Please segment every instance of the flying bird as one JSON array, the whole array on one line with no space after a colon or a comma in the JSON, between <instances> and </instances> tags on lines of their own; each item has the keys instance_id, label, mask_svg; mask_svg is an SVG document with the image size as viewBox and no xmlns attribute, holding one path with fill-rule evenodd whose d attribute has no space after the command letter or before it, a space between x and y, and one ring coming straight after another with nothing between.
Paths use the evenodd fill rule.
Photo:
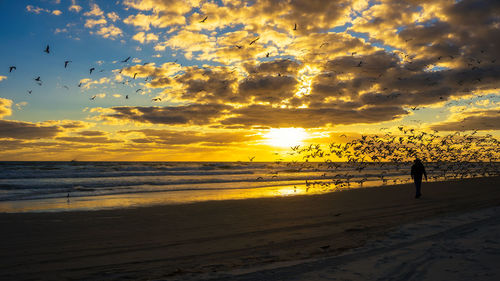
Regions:
<instances>
[{"instance_id":1,"label":"flying bird","mask_svg":"<svg viewBox=\"0 0 500 281\"><path fill-rule=\"evenodd\" d=\"M48 54L50 53L50 49L49 45L47 45L44 51L45 52Z\"/></svg>"},{"instance_id":2,"label":"flying bird","mask_svg":"<svg viewBox=\"0 0 500 281\"><path fill-rule=\"evenodd\" d=\"M256 41L260 39L260 37L257 37L257 38L250 42L249 45L251 45L255 43Z\"/></svg>"},{"instance_id":3,"label":"flying bird","mask_svg":"<svg viewBox=\"0 0 500 281\"><path fill-rule=\"evenodd\" d=\"M127 95L124 97L127 99L129 99L129 96Z\"/></svg>"},{"instance_id":4,"label":"flying bird","mask_svg":"<svg viewBox=\"0 0 500 281\"><path fill-rule=\"evenodd\" d=\"M78 87L81 87L82 86L82 82L81 81L78 85Z\"/></svg>"},{"instance_id":5,"label":"flying bird","mask_svg":"<svg viewBox=\"0 0 500 281\"><path fill-rule=\"evenodd\" d=\"M133 79L135 79L137 74L139 73L134 73Z\"/></svg>"},{"instance_id":6,"label":"flying bird","mask_svg":"<svg viewBox=\"0 0 500 281\"><path fill-rule=\"evenodd\" d=\"M97 96L95 94L94 96L89 99L91 100L95 100L95 99Z\"/></svg>"},{"instance_id":7,"label":"flying bird","mask_svg":"<svg viewBox=\"0 0 500 281\"><path fill-rule=\"evenodd\" d=\"M41 77L39 76L36 78L33 79L38 82L42 82L41 79Z\"/></svg>"},{"instance_id":8,"label":"flying bird","mask_svg":"<svg viewBox=\"0 0 500 281\"><path fill-rule=\"evenodd\" d=\"M9 68L9 72L10 74L13 70L17 70L16 66L10 66Z\"/></svg>"},{"instance_id":9,"label":"flying bird","mask_svg":"<svg viewBox=\"0 0 500 281\"><path fill-rule=\"evenodd\" d=\"M361 61L360 61L357 66L357 67L361 67L363 62Z\"/></svg>"},{"instance_id":10,"label":"flying bird","mask_svg":"<svg viewBox=\"0 0 500 281\"><path fill-rule=\"evenodd\" d=\"M235 47L239 48L237 49L242 49L242 46L238 45L235 45Z\"/></svg>"},{"instance_id":11,"label":"flying bird","mask_svg":"<svg viewBox=\"0 0 500 281\"><path fill-rule=\"evenodd\" d=\"M202 21L201 19L200 23L203 23L207 20L208 16L206 16Z\"/></svg>"},{"instance_id":12,"label":"flying bird","mask_svg":"<svg viewBox=\"0 0 500 281\"><path fill-rule=\"evenodd\" d=\"M26 91L30 94L32 94L32 90L30 90Z\"/></svg>"},{"instance_id":13,"label":"flying bird","mask_svg":"<svg viewBox=\"0 0 500 281\"><path fill-rule=\"evenodd\" d=\"M120 62L124 63L128 62L128 61L131 57L130 56L125 59Z\"/></svg>"},{"instance_id":14,"label":"flying bird","mask_svg":"<svg viewBox=\"0 0 500 281\"><path fill-rule=\"evenodd\" d=\"M157 101L161 101L161 98L153 98L152 101L156 102Z\"/></svg>"},{"instance_id":15,"label":"flying bird","mask_svg":"<svg viewBox=\"0 0 500 281\"><path fill-rule=\"evenodd\" d=\"M68 60L64 62L64 68L67 68L68 64L73 61Z\"/></svg>"},{"instance_id":16,"label":"flying bird","mask_svg":"<svg viewBox=\"0 0 500 281\"><path fill-rule=\"evenodd\" d=\"M270 55L270 53L267 53L266 55L267 59Z\"/></svg>"},{"instance_id":17,"label":"flying bird","mask_svg":"<svg viewBox=\"0 0 500 281\"><path fill-rule=\"evenodd\" d=\"M296 31L297 29L297 24L295 23L294 25L294 29L292 30Z\"/></svg>"},{"instance_id":18,"label":"flying bird","mask_svg":"<svg viewBox=\"0 0 500 281\"><path fill-rule=\"evenodd\" d=\"M140 91L142 91L142 89L137 89L136 92L137 93Z\"/></svg>"},{"instance_id":19,"label":"flying bird","mask_svg":"<svg viewBox=\"0 0 500 281\"><path fill-rule=\"evenodd\" d=\"M89 72L90 72L91 75L92 73L95 69L96 68L90 68Z\"/></svg>"},{"instance_id":20,"label":"flying bird","mask_svg":"<svg viewBox=\"0 0 500 281\"><path fill-rule=\"evenodd\" d=\"M252 162L255 158L255 156L251 157L248 157L249 161Z\"/></svg>"}]
</instances>

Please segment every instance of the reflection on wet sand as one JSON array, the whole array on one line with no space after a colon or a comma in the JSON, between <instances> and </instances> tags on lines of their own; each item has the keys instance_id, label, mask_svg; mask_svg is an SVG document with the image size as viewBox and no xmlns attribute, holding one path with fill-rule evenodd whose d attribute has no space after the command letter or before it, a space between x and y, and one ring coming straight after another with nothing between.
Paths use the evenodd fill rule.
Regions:
<instances>
[{"instance_id":1,"label":"reflection on wet sand","mask_svg":"<svg viewBox=\"0 0 500 281\"><path fill-rule=\"evenodd\" d=\"M125 208L156 205L171 204L183 204L204 201L245 199L267 197L278 197L283 196L324 193L324 191L318 190L310 190L306 192L306 187L302 185L297 185L293 186L283 186L253 189L221 190L205 190L162 192L156 192L94 196L62 198L54 198L16 201L0 202L0 212L15 212L60 211L85 210L98 210L114 208Z\"/></svg>"}]
</instances>

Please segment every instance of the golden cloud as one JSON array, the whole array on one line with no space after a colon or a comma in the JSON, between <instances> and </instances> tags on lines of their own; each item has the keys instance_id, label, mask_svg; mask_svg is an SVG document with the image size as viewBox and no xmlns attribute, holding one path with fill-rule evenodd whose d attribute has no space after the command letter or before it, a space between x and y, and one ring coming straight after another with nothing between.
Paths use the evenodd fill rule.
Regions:
<instances>
[{"instance_id":1,"label":"golden cloud","mask_svg":"<svg viewBox=\"0 0 500 281\"><path fill-rule=\"evenodd\" d=\"M6 116L10 116L12 113L12 112L11 108L13 103L12 100L7 99L3 98L0 98L0 118L2 118Z\"/></svg>"}]
</instances>

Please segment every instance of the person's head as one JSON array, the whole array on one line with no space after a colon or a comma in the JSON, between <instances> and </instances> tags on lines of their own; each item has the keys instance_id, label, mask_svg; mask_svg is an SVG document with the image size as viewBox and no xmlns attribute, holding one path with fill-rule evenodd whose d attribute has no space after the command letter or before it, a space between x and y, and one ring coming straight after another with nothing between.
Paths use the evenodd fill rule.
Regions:
<instances>
[{"instance_id":1,"label":"person's head","mask_svg":"<svg viewBox=\"0 0 500 281\"><path fill-rule=\"evenodd\" d=\"M416 164L422 163L420 159L418 158L417 157L414 161L415 165Z\"/></svg>"}]
</instances>

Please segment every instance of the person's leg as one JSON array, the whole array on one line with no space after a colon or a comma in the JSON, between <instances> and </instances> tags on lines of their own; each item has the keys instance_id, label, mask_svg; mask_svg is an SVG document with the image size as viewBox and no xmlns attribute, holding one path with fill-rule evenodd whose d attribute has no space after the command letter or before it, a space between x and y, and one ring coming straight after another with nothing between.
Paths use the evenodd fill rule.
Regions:
<instances>
[{"instance_id":1,"label":"person's leg","mask_svg":"<svg viewBox=\"0 0 500 281\"><path fill-rule=\"evenodd\" d=\"M414 178L416 189L416 193L415 198L417 198L421 197L421 188L422 178L416 177Z\"/></svg>"}]
</instances>

